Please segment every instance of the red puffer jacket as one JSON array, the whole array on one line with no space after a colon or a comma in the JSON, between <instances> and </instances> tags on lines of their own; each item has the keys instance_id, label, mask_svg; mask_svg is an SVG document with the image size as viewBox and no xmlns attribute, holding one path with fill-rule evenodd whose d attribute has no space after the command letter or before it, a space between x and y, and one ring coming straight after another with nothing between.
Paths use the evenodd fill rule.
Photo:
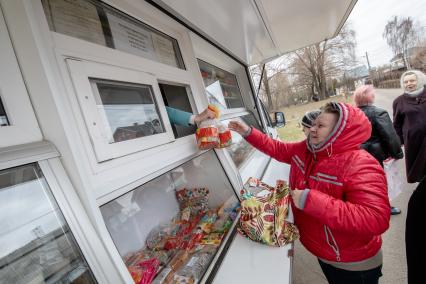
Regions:
<instances>
[{"instance_id":1,"label":"red puffer jacket","mask_svg":"<svg viewBox=\"0 0 426 284\"><path fill-rule=\"evenodd\" d=\"M350 105L339 103L340 116L336 126L328 138L314 149L305 141L294 143L285 143L274 140L255 129L246 139L255 147L277 160L291 165L289 182L292 189L310 189L302 211L292 206L296 224L300 231L300 239L303 245L316 256L329 261L352 262L364 260L375 255L381 247L381 234L389 228L390 211L385 174L378 162L368 153L360 148L360 144L369 138L371 131L370 123L362 111Z\"/></svg>"}]
</instances>

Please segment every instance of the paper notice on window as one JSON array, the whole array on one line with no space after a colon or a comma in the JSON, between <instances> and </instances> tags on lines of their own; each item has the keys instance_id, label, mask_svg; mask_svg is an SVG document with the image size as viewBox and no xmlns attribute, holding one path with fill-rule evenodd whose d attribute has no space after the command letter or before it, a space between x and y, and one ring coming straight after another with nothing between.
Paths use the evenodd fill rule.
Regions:
<instances>
[{"instance_id":1,"label":"paper notice on window","mask_svg":"<svg viewBox=\"0 0 426 284\"><path fill-rule=\"evenodd\" d=\"M136 55L153 60L157 60L156 54L154 50L153 42L151 36L151 32L140 26L138 26L130 22L111 14L107 14L107 15L111 30L114 44L116 49Z\"/></svg>"},{"instance_id":2,"label":"paper notice on window","mask_svg":"<svg viewBox=\"0 0 426 284\"><path fill-rule=\"evenodd\" d=\"M167 64L173 66L178 67L174 50L172 40L160 35L153 33L152 32L152 36L153 44L157 57L161 63Z\"/></svg>"},{"instance_id":3,"label":"paper notice on window","mask_svg":"<svg viewBox=\"0 0 426 284\"><path fill-rule=\"evenodd\" d=\"M102 45L106 45L102 27L97 11L96 7L92 4L84 0L49 0L44 2L44 9L50 26L54 31Z\"/></svg>"}]
</instances>

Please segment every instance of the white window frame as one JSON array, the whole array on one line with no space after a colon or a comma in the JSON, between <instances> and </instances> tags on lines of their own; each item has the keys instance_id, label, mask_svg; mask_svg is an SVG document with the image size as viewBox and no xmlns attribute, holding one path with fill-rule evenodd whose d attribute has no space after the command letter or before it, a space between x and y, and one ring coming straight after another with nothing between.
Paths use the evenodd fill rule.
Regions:
<instances>
[{"instance_id":1,"label":"white window frame","mask_svg":"<svg viewBox=\"0 0 426 284\"><path fill-rule=\"evenodd\" d=\"M192 32L190 32L190 37L194 50L195 55L197 60L197 64L199 77L204 88L205 88L203 80L200 73L200 69L198 63L198 59L232 74L236 77L238 87L240 91L243 107L237 108L231 108L222 110L223 114L239 115L239 113L249 110L254 110L254 102L251 96L246 96L242 95L251 93L249 78L245 72L245 67L221 51L216 47L212 45Z\"/></svg>"},{"instance_id":2,"label":"white window frame","mask_svg":"<svg viewBox=\"0 0 426 284\"><path fill-rule=\"evenodd\" d=\"M175 139L167 114L156 78L150 74L109 65L87 61L70 59L66 59L68 67L75 90L75 94L78 100L92 143L98 162L102 162L111 159L171 142ZM146 85L150 85L157 106L160 113L159 114L165 128L165 132L146 137L142 137L114 143L109 143L109 138L105 131L106 126L105 115L96 109L99 93L94 89L93 85L88 79L93 78L103 80L107 80Z\"/></svg>"},{"instance_id":3,"label":"white window frame","mask_svg":"<svg viewBox=\"0 0 426 284\"><path fill-rule=\"evenodd\" d=\"M119 270L112 261L102 242L91 223L59 158L59 153L51 142L43 141L0 149L0 170L6 169L32 163L37 163L42 171L49 188L57 203L65 220L71 231L91 271L98 282L111 284L124 283L130 283L130 276L120 274Z\"/></svg>"},{"instance_id":4,"label":"white window frame","mask_svg":"<svg viewBox=\"0 0 426 284\"><path fill-rule=\"evenodd\" d=\"M0 6L0 66L3 66L0 69L0 96L10 125L0 127L0 148L15 145L39 141L42 141L42 135L29 98L18 64L9 35Z\"/></svg>"}]
</instances>

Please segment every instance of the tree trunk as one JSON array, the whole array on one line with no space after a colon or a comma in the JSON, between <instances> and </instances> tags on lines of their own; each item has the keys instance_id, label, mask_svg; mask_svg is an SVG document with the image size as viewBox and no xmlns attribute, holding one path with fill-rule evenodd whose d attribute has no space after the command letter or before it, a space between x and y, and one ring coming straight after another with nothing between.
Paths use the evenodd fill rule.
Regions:
<instances>
[{"instance_id":1,"label":"tree trunk","mask_svg":"<svg viewBox=\"0 0 426 284\"><path fill-rule=\"evenodd\" d=\"M264 72L263 77L263 83L265 88L265 92L268 100L268 109L270 112L273 108L273 103L270 89L269 85L269 81L268 80L266 68L265 68L263 72Z\"/></svg>"}]
</instances>

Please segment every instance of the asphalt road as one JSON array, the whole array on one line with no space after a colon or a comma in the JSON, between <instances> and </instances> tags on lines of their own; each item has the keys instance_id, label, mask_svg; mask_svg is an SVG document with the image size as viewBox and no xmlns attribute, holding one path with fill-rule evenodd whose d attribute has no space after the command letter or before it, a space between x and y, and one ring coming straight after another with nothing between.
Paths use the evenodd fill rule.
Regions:
<instances>
[{"instance_id":1,"label":"asphalt road","mask_svg":"<svg viewBox=\"0 0 426 284\"><path fill-rule=\"evenodd\" d=\"M405 167L404 160L398 160L397 164L404 178L401 193L391 201L392 206L396 206L402 210L402 213L391 217L390 227L383 235L383 248L384 261L382 271L383 275L380 279L380 284L385 284L389 283L396 284L403 284L407 283L407 273L405 253L405 224L407 207L408 201L412 193L415 188L416 184L407 184L405 178ZM293 268L293 284L316 284L327 283L316 258L310 253L297 241L295 244L295 248ZM395 98L401 94L401 89L376 89L377 93L375 105L382 108L386 109L392 118L392 103Z\"/></svg>"}]
</instances>

